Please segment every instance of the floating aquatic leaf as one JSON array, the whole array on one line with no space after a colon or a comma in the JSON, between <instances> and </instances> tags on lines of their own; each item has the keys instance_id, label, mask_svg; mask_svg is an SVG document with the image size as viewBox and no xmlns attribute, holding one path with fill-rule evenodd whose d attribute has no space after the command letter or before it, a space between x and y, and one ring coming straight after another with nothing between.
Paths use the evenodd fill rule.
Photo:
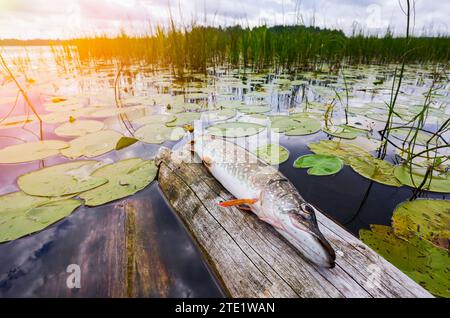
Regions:
<instances>
[{"instance_id":1,"label":"floating aquatic leaf","mask_svg":"<svg viewBox=\"0 0 450 318\"><path fill-rule=\"evenodd\" d=\"M93 157L101 155L106 153L112 150L114 150L119 140L123 137L122 134L112 130L104 130L96 132L90 134L79 137L69 142L69 147L61 150L61 154L69 158L73 159L78 158L82 156L89 157Z\"/></svg>"},{"instance_id":2,"label":"floating aquatic leaf","mask_svg":"<svg viewBox=\"0 0 450 318\"><path fill-rule=\"evenodd\" d=\"M82 203L78 200L70 199L53 200L48 198L31 196L19 191L0 196L0 242L10 241L41 230L69 215Z\"/></svg>"},{"instance_id":3,"label":"floating aquatic leaf","mask_svg":"<svg viewBox=\"0 0 450 318\"><path fill-rule=\"evenodd\" d=\"M54 155L59 154L60 150L68 147L70 145L66 142L57 140L46 140L44 141L28 142L9 146L4 148L0 150L0 163L18 163L44 159Z\"/></svg>"},{"instance_id":4,"label":"floating aquatic leaf","mask_svg":"<svg viewBox=\"0 0 450 318\"><path fill-rule=\"evenodd\" d=\"M298 126L285 132L286 137L287 136L296 136L313 134L317 132L321 129L321 125L319 121L313 118L305 118L303 119L297 118L294 120L298 122Z\"/></svg>"},{"instance_id":5,"label":"floating aquatic leaf","mask_svg":"<svg viewBox=\"0 0 450 318\"><path fill-rule=\"evenodd\" d=\"M209 121L221 121L229 119L235 116L236 116L236 111L232 109L223 109L221 110L211 111L207 112L203 112L201 118L206 120Z\"/></svg>"},{"instance_id":6,"label":"floating aquatic leaf","mask_svg":"<svg viewBox=\"0 0 450 318\"><path fill-rule=\"evenodd\" d=\"M89 114L89 116L94 117L108 117L120 115L133 112L138 111L145 109L146 106L140 105L137 106L119 107L112 108L114 107L104 108L100 109Z\"/></svg>"},{"instance_id":7,"label":"floating aquatic leaf","mask_svg":"<svg viewBox=\"0 0 450 318\"><path fill-rule=\"evenodd\" d=\"M395 177L404 185L406 185L415 188L419 187L425 179L426 168L413 167L412 169L410 165L402 165L395 167L394 172ZM434 171L433 174L428 176L427 179L423 185L422 189L433 192L450 193L450 173L441 173L437 171Z\"/></svg>"},{"instance_id":8,"label":"floating aquatic leaf","mask_svg":"<svg viewBox=\"0 0 450 318\"><path fill-rule=\"evenodd\" d=\"M141 190L153 181L156 175L157 168L153 160L149 160L145 161L139 158L132 158L130 159L122 160L115 163L103 166L97 170L92 175L93 177L102 178L107 178L108 182L101 186L80 194L80 198L84 199L87 206L96 206L122 198L133 194Z\"/></svg>"},{"instance_id":9,"label":"floating aquatic leaf","mask_svg":"<svg viewBox=\"0 0 450 318\"><path fill-rule=\"evenodd\" d=\"M160 114L153 114L155 115L151 115L137 118L132 122L138 125L153 124L164 124L172 122L176 120L176 116L174 115Z\"/></svg>"},{"instance_id":10,"label":"floating aquatic leaf","mask_svg":"<svg viewBox=\"0 0 450 318\"><path fill-rule=\"evenodd\" d=\"M127 137L125 136L120 138L116 145L115 150L120 150L129 146L137 142L138 140L138 139L130 137Z\"/></svg>"},{"instance_id":11,"label":"floating aquatic leaf","mask_svg":"<svg viewBox=\"0 0 450 318\"><path fill-rule=\"evenodd\" d=\"M361 240L372 248L414 280L433 294L442 297L450 297L450 290L448 287L448 274L450 271L450 265L448 251L437 247L425 240L416 237L412 237L407 241L396 236L392 228L380 225L371 225L371 231L367 230L362 230L359 232Z\"/></svg>"},{"instance_id":12,"label":"floating aquatic leaf","mask_svg":"<svg viewBox=\"0 0 450 318\"><path fill-rule=\"evenodd\" d=\"M30 195L41 196L61 196L79 193L99 186L107 182L107 179L94 177L88 175L77 173L70 173L73 171L78 172L77 170L85 167L90 168L94 167L99 163L96 161L75 161L45 168L27 173L20 176L17 181L19 188L24 192Z\"/></svg>"},{"instance_id":13,"label":"floating aquatic leaf","mask_svg":"<svg viewBox=\"0 0 450 318\"><path fill-rule=\"evenodd\" d=\"M450 231L450 201L433 199L418 199L413 201L407 201L403 202L396 207L392 219L392 225L396 235L407 239L413 236L417 236L427 240L439 247L447 249L449 245Z\"/></svg>"},{"instance_id":14,"label":"floating aquatic leaf","mask_svg":"<svg viewBox=\"0 0 450 318\"><path fill-rule=\"evenodd\" d=\"M308 146L313 152L317 154L332 155L336 156L342 159L344 163L349 164L349 160L353 157L364 156L372 156L368 152L361 148L355 145L342 142L334 140L321 140L320 142L314 143L309 144Z\"/></svg>"},{"instance_id":15,"label":"floating aquatic leaf","mask_svg":"<svg viewBox=\"0 0 450 318\"><path fill-rule=\"evenodd\" d=\"M208 127L207 132L211 135L223 137L234 138L255 135L261 132L265 127L261 125L252 123L242 122L225 122L223 123L219 123Z\"/></svg>"},{"instance_id":16,"label":"floating aquatic leaf","mask_svg":"<svg viewBox=\"0 0 450 318\"><path fill-rule=\"evenodd\" d=\"M243 106L242 102L240 101L231 100L229 101L222 101L218 102L216 106L219 108L230 109L236 109Z\"/></svg>"},{"instance_id":17,"label":"floating aquatic leaf","mask_svg":"<svg viewBox=\"0 0 450 318\"><path fill-rule=\"evenodd\" d=\"M263 146L256 149L256 155L262 160L270 164L275 165L280 164L288 160L289 156L289 151L285 148L279 145L275 144L270 144Z\"/></svg>"},{"instance_id":18,"label":"floating aquatic leaf","mask_svg":"<svg viewBox=\"0 0 450 318\"><path fill-rule=\"evenodd\" d=\"M411 131L407 128L395 128L390 130L390 134L394 137L403 141L404 140L412 141L412 140L414 136L416 144L422 145L426 145L427 143L431 145L440 145L442 144L442 140L441 140L436 136L420 131L413 130Z\"/></svg>"},{"instance_id":19,"label":"floating aquatic leaf","mask_svg":"<svg viewBox=\"0 0 450 318\"><path fill-rule=\"evenodd\" d=\"M195 121L201 118L201 113L191 112L187 112L185 113L176 114L176 120L168 123L166 125L170 127L178 126L182 127L182 126L191 124Z\"/></svg>"},{"instance_id":20,"label":"floating aquatic leaf","mask_svg":"<svg viewBox=\"0 0 450 318\"><path fill-rule=\"evenodd\" d=\"M332 175L337 173L343 168L343 164L342 160L337 157L328 155L312 154L307 154L309 155L304 155L296 159L293 166L296 168L309 168L307 173L311 175L322 176Z\"/></svg>"},{"instance_id":21,"label":"floating aquatic leaf","mask_svg":"<svg viewBox=\"0 0 450 318\"><path fill-rule=\"evenodd\" d=\"M271 124L271 129L277 132L281 133L298 128L300 126L299 122L293 119L288 116L272 116L271 118L270 116Z\"/></svg>"},{"instance_id":22,"label":"floating aquatic leaf","mask_svg":"<svg viewBox=\"0 0 450 318\"><path fill-rule=\"evenodd\" d=\"M180 127L168 127L164 125L160 124L148 124L139 128L135 133L135 137L141 141L146 143L155 144L159 144L164 142L168 140L176 141L183 137L185 133L184 129Z\"/></svg>"},{"instance_id":23,"label":"floating aquatic leaf","mask_svg":"<svg viewBox=\"0 0 450 318\"><path fill-rule=\"evenodd\" d=\"M355 139L359 133L353 129L350 129L344 125L343 126L329 127L324 127L323 130L326 133L332 136L344 139Z\"/></svg>"},{"instance_id":24,"label":"floating aquatic leaf","mask_svg":"<svg viewBox=\"0 0 450 318\"><path fill-rule=\"evenodd\" d=\"M76 120L72 122L70 121L61 125L55 129L55 134L59 136L81 136L98 131L102 130L104 126L104 122L93 120Z\"/></svg>"},{"instance_id":25,"label":"floating aquatic leaf","mask_svg":"<svg viewBox=\"0 0 450 318\"><path fill-rule=\"evenodd\" d=\"M271 108L267 106L243 106L238 108L239 111L245 114L255 114L266 113L272 110L271 109Z\"/></svg>"},{"instance_id":26,"label":"floating aquatic leaf","mask_svg":"<svg viewBox=\"0 0 450 318\"><path fill-rule=\"evenodd\" d=\"M387 185L399 187L401 185L395 177L394 174L394 166L386 161L375 158L370 155L364 156L355 156L348 159L348 161L353 170L364 177L377 182Z\"/></svg>"}]
</instances>

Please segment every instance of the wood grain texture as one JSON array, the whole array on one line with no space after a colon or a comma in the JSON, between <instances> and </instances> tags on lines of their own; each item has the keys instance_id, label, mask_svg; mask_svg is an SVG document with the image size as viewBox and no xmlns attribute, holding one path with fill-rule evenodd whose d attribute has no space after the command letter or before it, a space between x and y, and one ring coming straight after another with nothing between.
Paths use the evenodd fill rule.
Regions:
<instances>
[{"instance_id":1,"label":"wood grain texture","mask_svg":"<svg viewBox=\"0 0 450 318\"><path fill-rule=\"evenodd\" d=\"M317 215L320 229L337 252L336 267L332 269L319 268L309 263L277 232L269 225L259 220L254 214L241 211L235 207L223 208L218 206L219 201L231 199L232 195L227 192L201 164L193 163L180 163L166 156L160 163L159 175L158 179L163 192L197 242L209 264L221 281L223 287L231 297L432 297L432 295L340 226L322 214Z\"/></svg>"}]
</instances>

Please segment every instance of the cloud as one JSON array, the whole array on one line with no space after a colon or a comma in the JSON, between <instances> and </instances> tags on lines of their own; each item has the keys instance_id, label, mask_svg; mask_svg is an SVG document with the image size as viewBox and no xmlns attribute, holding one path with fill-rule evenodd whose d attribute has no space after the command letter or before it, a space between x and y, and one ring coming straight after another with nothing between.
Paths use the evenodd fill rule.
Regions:
<instances>
[{"instance_id":1,"label":"cloud","mask_svg":"<svg viewBox=\"0 0 450 318\"><path fill-rule=\"evenodd\" d=\"M149 24L167 23L170 13L178 23L188 24L194 22L226 26L238 23L245 25L253 26L265 23L270 25L303 23L307 25L341 29L350 34L355 25L372 34L383 34L388 26L397 34L404 34L406 19L397 0L248 0L79 0L13 0L15 1L0 1L0 38L63 38L96 33L116 34L120 29L140 33L148 29ZM449 34L447 19L450 14L450 1L437 1L415 0L415 11L414 28L417 35L425 30L430 34L442 33ZM400 0L404 5L406 1Z\"/></svg>"}]
</instances>

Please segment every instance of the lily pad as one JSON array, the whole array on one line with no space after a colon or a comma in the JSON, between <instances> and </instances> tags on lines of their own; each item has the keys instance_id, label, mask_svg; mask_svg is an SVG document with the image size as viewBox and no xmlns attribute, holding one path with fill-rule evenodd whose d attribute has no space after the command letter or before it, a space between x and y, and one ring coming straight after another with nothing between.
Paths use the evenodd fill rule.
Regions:
<instances>
[{"instance_id":1,"label":"lily pad","mask_svg":"<svg viewBox=\"0 0 450 318\"><path fill-rule=\"evenodd\" d=\"M286 131L285 135L288 136L296 136L313 134L321 130L321 125L319 121L313 118L308 118L300 119L302 118L297 118L294 120L298 122L298 126L290 130Z\"/></svg>"},{"instance_id":2,"label":"lily pad","mask_svg":"<svg viewBox=\"0 0 450 318\"><path fill-rule=\"evenodd\" d=\"M79 193L99 186L107 182L107 179L103 178L92 177L89 171L93 169L100 163L96 161L75 161L45 168L27 173L20 176L17 181L19 188L24 192L30 195L41 196L61 196Z\"/></svg>"},{"instance_id":3,"label":"lily pad","mask_svg":"<svg viewBox=\"0 0 450 318\"><path fill-rule=\"evenodd\" d=\"M421 185L425 177L425 168L413 167L409 165L402 165L395 167L394 172L395 177L404 185L414 188L416 188ZM450 173L439 173L435 171L432 176L428 176L426 181L422 189L433 192L450 193Z\"/></svg>"},{"instance_id":4,"label":"lily pad","mask_svg":"<svg viewBox=\"0 0 450 318\"><path fill-rule=\"evenodd\" d=\"M104 126L104 122L93 120L76 120L72 122L67 122L61 125L54 130L55 134L59 136L81 136L98 131L102 130Z\"/></svg>"},{"instance_id":5,"label":"lily pad","mask_svg":"<svg viewBox=\"0 0 450 318\"><path fill-rule=\"evenodd\" d=\"M168 140L176 141L183 137L185 133L184 129L180 127L168 127L164 125L160 124L148 124L139 128L135 133L135 137L141 141L146 143L155 144L160 144Z\"/></svg>"},{"instance_id":6,"label":"lily pad","mask_svg":"<svg viewBox=\"0 0 450 318\"><path fill-rule=\"evenodd\" d=\"M132 158L119 161L115 163L103 166L94 172L91 176L98 178L107 178L108 182L99 187L93 189L80 194L80 198L84 199L87 206L96 206L122 198L133 194L143 189L155 179L157 171L157 168L153 160L143 160L139 158Z\"/></svg>"},{"instance_id":7,"label":"lily pad","mask_svg":"<svg viewBox=\"0 0 450 318\"><path fill-rule=\"evenodd\" d=\"M341 142L334 140L321 140L320 142L314 143L309 144L308 146L313 152L317 154L332 155L336 156L342 159L344 163L349 164L349 160L354 157L365 156L372 156L368 152L361 148L355 145Z\"/></svg>"},{"instance_id":8,"label":"lily pad","mask_svg":"<svg viewBox=\"0 0 450 318\"><path fill-rule=\"evenodd\" d=\"M271 109L271 108L267 106L243 106L238 108L239 111L245 114L255 114L266 113L272 110Z\"/></svg>"},{"instance_id":9,"label":"lily pad","mask_svg":"<svg viewBox=\"0 0 450 318\"><path fill-rule=\"evenodd\" d=\"M232 109L224 109L220 110L210 111L202 113L202 119L206 119L208 121L221 121L229 119L235 116L236 116L236 111Z\"/></svg>"},{"instance_id":10,"label":"lily pad","mask_svg":"<svg viewBox=\"0 0 450 318\"><path fill-rule=\"evenodd\" d=\"M61 154L69 158L73 159L78 158L82 156L89 157L93 157L101 155L115 149L118 142L123 136L119 133L115 131L111 130L102 130L87 135L76 138L69 142L69 147L61 150Z\"/></svg>"},{"instance_id":11,"label":"lily pad","mask_svg":"<svg viewBox=\"0 0 450 318\"><path fill-rule=\"evenodd\" d=\"M272 165L275 165L280 164L288 160L289 156L289 151L285 148L279 145L275 144L270 144L263 146L256 149L256 155L262 160Z\"/></svg>"},{"instance_id":12,"label":"lily pad","mask_svg":"<svg viewBox=\"0 0 450 318\"><path fill-rule=\"evenodd\" d=\"M327 127L329 128L324 127L323 130L326 133L332 136L344 139L355 139L358 135L358 131L356 131L345 126L337 126L335 127Z\"/></svg>"},{"instance_id":13,"label":"lily pad","mask_svg":"<svg viewBox=\"0 0 450 318\"><path fill-rule=\"evenodd\" d=\"M120 138L116 145L115 150L120 150L129 146L137 142L138 140L138 139L130 137L127 137L125 136Z\"/></svg>"},{"instance_id":14,"label":"lily pad","mask_svg":"<svg viewBox=\"0 0 450 318\"><path fill-rule=\"evenodd\" d=\"M90 114L91 117L99 117L97 118L104 117L110 117L120 115L137 111L145 109L146 106L140 105L136 106L120 107L112 108L112 107L100 109L91 113Z\"/></svg>"},{"instance_id":15,"label":"lily pad","mask_svg":"<svg viewBox=\"0 0 450 318\"><path fill-rule=\"evenodd\" d=\"M394 174L394 166L386 161L375 158L370 155L365 156L351 157L348 161L353 170L364 177L369 179L386 185L398 187L401 185L395 177Z\"/></svg>"},{"instance_id":16,"label":"lily pad","mask_svg":"<svg viewBox=\"0 0 450 318\"><path fill-rule=\"evenodd\" d=\"M450 297L450 290L448 287L448 274L450 271L450 265L448 251L444 249L438 248L426 240L415 237L405 240L397 237L391 227L379 225L371 225L371 231L367 230L361 230L359 234L362 241L368 245L411 278L434 295L442 297Z\"/></svg>"},{"instance_id":17,"label":"lily pad","mask_svg":"<svg viewBox=\"0 0 450 318\"><path fill-rule=\"evenodd\" d=\"M433 199L420 199L416 200L403 202L396 207L392 219L392 226L397 236L407 239L413 236L428 240L436 246L448 249L450 234L450 201Z\"/></svg>"},{"instance_id":18,"label":"lily pad","mask_svg":"<svg viewBox=\"0 0 450 318\"><path fill-rule=\"evenodd\" d=\"M179 126L183 126L191 124L195 121L200 119L201 113L191 112L186 112L184 113L176 114L176 120L168 123L166 125L170 127Z\"/></svg>"},{"instance_id":19,"label":"lily pad","mask_svg":"<svg viewBox=\"0 0 450 318\"><path fill-rule=\"evenodd\" d=\"M160 114L153 114L155 115L151 115L138 118L132 121L136 124L138 125L153 124L164 124L172 122L176 120L176 116L174 115Z\"/></svg>"},{"instance_id":20,"label":"lily pad","mask_svg":"<svg viewBox=\"0 0 450 318\"><path fill-rule=\"evenodd\" d=\"M54 200L47 198L30 196L20 191L0 196L0 242L10 241L41 230L69 215L82 203L79 200L69 199Z\"/></svg>"},{"instance_id":21,"label":"lily pad","mask_svg":"<svg viewBox=\"0 0 450 318\"><path fill-rule=\"evenodd\" d=\"M265 127L261 125L252 123L242 122L226 122L220 123L207 127L207 132L211 135L230 138L244 137L249 136L255 135L261 132Z\"/></svg>"},{"instance_id":22,"label":"lily pad","mask_svg":"<svg viewBox=\"0 0 450 318\"><path fill-rule=\"evenodd\" d=\"M309 168L307 172L310 175L323 176L332 175L338 173L343 167L343 161L336 156L315 154L307 154L309 155L304 155L296 159L293 166L296 168Z\"/></svg>"},{"instance_id":23,"label":"lily pad","mask_svg":"<svg viewBox=\"0 0 450 318\"><path fill-rule=\"evenodd\" d=\"M4 148L0 150L0 163L4 164L7 163L16 163L27 162L37 160L41 160L51 156L59 154L60 150L68 147L70 145L66 142L57 140L46 140L44 141L28 142L9 146Z\"/></svg>"}]
</instances>

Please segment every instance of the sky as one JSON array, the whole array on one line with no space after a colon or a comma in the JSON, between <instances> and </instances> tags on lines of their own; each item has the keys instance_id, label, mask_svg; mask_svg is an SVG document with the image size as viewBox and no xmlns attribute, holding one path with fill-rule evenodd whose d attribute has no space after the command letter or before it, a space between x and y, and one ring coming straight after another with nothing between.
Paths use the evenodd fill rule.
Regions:
<instances>
[{"instance_id":1,"label":"sky","mask_svg":"<svg viewBox=\"0 0 450 318\"><path fill-rule=\"evenodd\" d=\"M384 34L388 27L397 35L403 35L406 27L406 19L400 4L406 7L406 0L0 0L0 39L10 38L27 39L40 38L53 39L100 34L116 35L121 29L129 33L141 34L148 31L156 24L167 24L170 13L178 24L193 25L191 23L227 26L239 24L246 26L284 24L304 24L343 30L348 35L356 28L372 34ZM427 35L443 34L450 35L450 0L435 1L427 0L415 0L414 33L421 36L425 31Z\"/></svg>"}]
</instances>

